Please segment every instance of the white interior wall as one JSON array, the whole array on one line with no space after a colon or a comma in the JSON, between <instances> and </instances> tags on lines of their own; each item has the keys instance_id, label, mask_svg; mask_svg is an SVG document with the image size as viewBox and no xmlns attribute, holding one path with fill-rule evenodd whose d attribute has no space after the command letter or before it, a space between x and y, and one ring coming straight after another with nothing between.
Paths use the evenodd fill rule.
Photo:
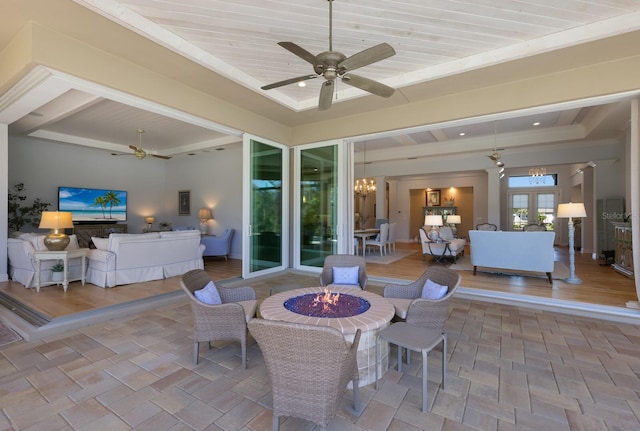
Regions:
<instances>
[{"instance_id":1,"label":"white interior wall","mask_svg":"<svg viewBox=\"0 0 640 431\"><path fill-rule=\"evenodd\" d=\"M242 256L242 168L242 145L238 143L222 147L224 150L183 157L171 160L166 169L166 184L165 188L166 196L164 208L167 220L174 226L185 225L199 227L200 221L197 216L199 208L206 207L212 209L214 219L208 222L208 233L221 234L227 228L235 228L230 257L240 259ZM191 190L191 214L187 216L178 216L178 194L179 190Z\"/></svg>"}]
</instances>

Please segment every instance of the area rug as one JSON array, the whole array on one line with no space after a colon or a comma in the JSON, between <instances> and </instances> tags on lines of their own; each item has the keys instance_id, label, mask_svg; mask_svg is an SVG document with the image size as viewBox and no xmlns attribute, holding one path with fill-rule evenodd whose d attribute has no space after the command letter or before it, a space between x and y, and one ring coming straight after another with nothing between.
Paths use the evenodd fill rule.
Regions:
<instances>
[{"instance_id":1,"label":"area rug","mask_svg":"<svg viewBox=\"0 0 640 431\"><path fill-rule=\"evenodd\" d=\"M0 321L0 347L14 342L23 339L19 335L10 328L5 325Z\"/></svg>"},{"instance_id":2,"label":"area rug","mask_svg":"<svg viewBox=\"0 0 640 431\"><path fill-rule=\"evenodd\" d=\"M547 278L546 274L539 272L534 272L514 270L510 270L498 268L478 267L477 272L486 273L525 276L530 277ZM563 262L555 261L554 264L554 270L551 277L554 279L562 280L569 277L569 269ZM449 269L460 270L473 271L473 267L471 263L471 258L468 256L463 256L462 258L458 259L456 263L451 265Z\"/></svg>"},{"instance_id":3,"label":"area rug","mask_svg":"<svg viewBox=\"0 0 640 431\"><path fill-rule=\"evenodd\" d=\"M381 257L379 254L372 253L366 255L366 262L374 264L389 264L415 253L417 253L417 250L397 250L389 253Z\"/></svg>"}]
</instances>

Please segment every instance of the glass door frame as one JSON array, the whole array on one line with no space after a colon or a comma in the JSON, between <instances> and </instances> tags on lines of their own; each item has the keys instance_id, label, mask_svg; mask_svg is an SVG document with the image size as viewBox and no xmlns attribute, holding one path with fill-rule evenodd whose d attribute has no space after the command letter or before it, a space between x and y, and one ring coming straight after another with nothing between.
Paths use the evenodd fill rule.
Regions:
<instances>
[{"instance_id":1,"label":"glass door frame","mask_svg":"<svg viewBox=\"0 0 640 431\"><path fill-rule=\"evenodd\" d=\"M301 252L300 241L302 233L301 218L301 186L300 179L302 166L301 151L326 146L337 145L337 172L336 209L336 223L335 227L337 248L337 254L352 254L348 252L353 250L353 225L350 221L348 215L352 213L353 207L353 188L348 184L352 184L353 172L353 144L340 139L297 146L293 148L293 170L292 199L293 239L292 244L293 268L320 274L323 268L306 265L302 265L300 256Z\"/></svg>"},{"instance_id":2,"label":"glass door frame","mask_svg":"<svg viewBox=\"0 0 640 431\"><path fill-rule=\"evenodd\" d=\"M553 217L554 230L556 230L557 224L556 212L558 203L560 203L561 195L561 189L557 186L551 186L547 187L523 188L516 187L507 189L507 209L508 230L513 231L514 229L513 216L513 195L528 195L528 223L534 223L537 221L538 199L537 200L539 194L553 194L556 202L554 206Z\"/></svg>"},{"instance_id":3,"label":"glass door frame","mask_svg":"<svg viewBox=\"0 0 640 431\"><path fill-rule=\"evenodd\" d=\"M242 167L243 171L242 182L242 277L246 279L282 271L289 268L290 256L289 248L290 224L290 147L282 144L247 133L243 133L243 144ZM252 233L251 226L252 162L251 141L255 141L282 150L282 176L281 241L281 265L251 272L251 266L252 249L251 240Z\"/></svg>"}]
</instances>

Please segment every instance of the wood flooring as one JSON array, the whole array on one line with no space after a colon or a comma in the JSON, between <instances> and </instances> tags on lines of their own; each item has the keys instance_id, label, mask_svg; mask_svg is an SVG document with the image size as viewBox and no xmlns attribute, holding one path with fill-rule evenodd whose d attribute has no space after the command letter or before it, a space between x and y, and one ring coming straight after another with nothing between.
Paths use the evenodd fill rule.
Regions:
<instances>
[{"instance_id":1,"label":"wood flooring","mask_svg":"<svg viewBox=\"0 0 640 431\"><path fill-rule=\"evenodd\" d=\"M601 265L602 261L591 259L590 255L576 253L576 273L584 282L580 285L572 285L556 279L551 285L544 277L529 277L513 275L479 273L475 276L469 271L460 271L462 278L461 286L490 291L523 295L552 299L558 299L619 307L625 307L626 301L638 301L634 281L616 272L609 266ZM11 282L0 283L0 295L6 295L30 308L49 319L58 318L80 312L150 297L180 290L179 277L121 286L105 289L89 284L82 286L80 282L70 282L68 292L64 293L61 286L44 286L39 293L32 289L25 289L22 284ZM415 280L428 265L434 264L428 255L424 261L419 251L390 264L367 263L367 271L370 278ZM215 281L241 277L241 261L236 259L205 258L205 269ZM556 259L568 264L568 249L556 247ZM419 244L399 243L398 248L419 250ZM252 285L256 280L245 280L243 284ZM315 282L317 276L313 276L310 282Z\"/></svg>"}]
</instances>

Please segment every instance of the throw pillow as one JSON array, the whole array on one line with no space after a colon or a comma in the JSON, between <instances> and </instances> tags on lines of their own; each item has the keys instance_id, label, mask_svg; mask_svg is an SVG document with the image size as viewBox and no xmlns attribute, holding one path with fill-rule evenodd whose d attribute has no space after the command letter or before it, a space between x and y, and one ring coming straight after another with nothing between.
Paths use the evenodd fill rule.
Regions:
<instances>
[{"instance_id":1,"label":"throw pillow","mask_svg":"<svg viewBox=\"0 0 640 431\"><path fill-rule=\"evenodd\" d=\"M359 285L359 266L352 267L333 267L333 284L354 285Z\"/></svg>"},{"instance_id":2,"label":"throw pillow","mask_svg":"<svg viewBox=\"0 0 640 431\"><path fill-rule=\"evenodd\" d=\"M91 239L96 248L96 249L103 250L108 250L109 238L91 237Z\"/></svg>"},{"instance_id":3,"label":"throw pillow","mask_svg":"<svg viewBox=\"0 0 640 431\"><path fill-rule=\"evenodd\" d=\"M197 299L202 302L211 305L215 305L223 303L217 289L213 281L210 281L205 287L199 290L194 291L194 294Z\"/></svg>"},{"instance_id":4,"label":"throw pillow","mask_svg":"<svg viewBox=\"0 0 640 431\"><path fill-rule=\"evenodd\" d=\"M450 227L442 226L439 230L439 235L443 240L450 241L454 239L454 236L451 228Z\"/></svg>"},{"instance_id":5,"label":"throw pillow","mask_svg":"<svg viewBox=\"0 0 640 431\"><path fill-rule=\"evenodd\" d=\"M436 283L429 279L427 279L423 287L422 292L421 298L426 299L433 299L431 300L439 299L443 297L447 294L448 290L448 286Z\"/></svg>"}]
</instances>

